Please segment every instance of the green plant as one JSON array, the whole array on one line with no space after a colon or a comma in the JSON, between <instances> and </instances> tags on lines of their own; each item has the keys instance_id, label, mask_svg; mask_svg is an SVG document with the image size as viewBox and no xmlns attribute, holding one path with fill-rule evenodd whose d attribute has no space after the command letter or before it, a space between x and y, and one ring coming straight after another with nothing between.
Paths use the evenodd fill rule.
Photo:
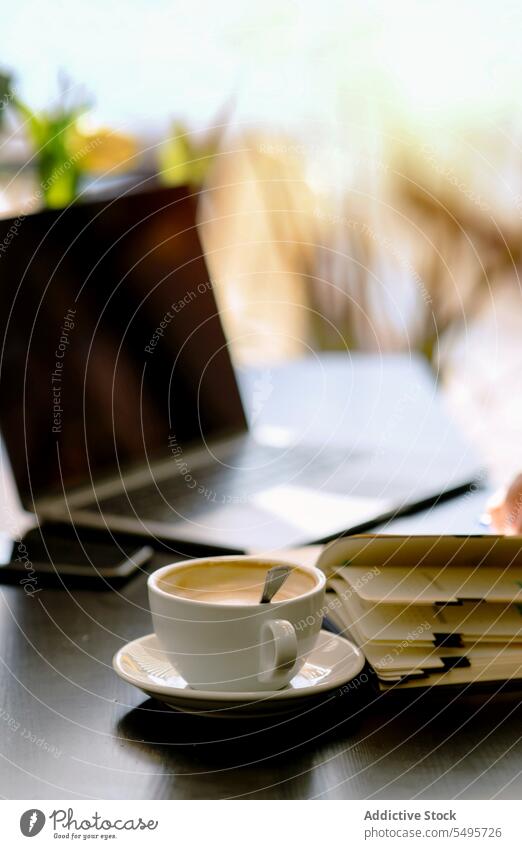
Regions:
<instances>
[{"instance_id":1,"label":"green plant","mask_svg":"<svg viewBox=\"0 0 522 849\"><path fill-rule=\"evenodd\" d=\"M78 154L78 120L88 107L86 102L68 105L64 87L57 107L51 110L36 112L28 106L16 95L11 96L11 107L22 121L24 129L33 145L35 162L39 185L45 205L54 208L60 208L70 203L77 197L81 172L81 158Z\"/></svg>"},{"instance_id":2,"label":"green plant","mask_svg":"<svg viewBox=\"0 0 522 849\"><path fill-rule=\"evenodd\" d=\"M162 146L158 154L160 169L160 178L164 184L174 186L187 184L197 188L204 182L218 148L218 140L212 133L202 141L195 141L185 125L178 121L174 123L170 137Z\"/></svg>"},{"instance_id":3,"label":"green plant","mask_svg":"<svg viewBox=\"0 0 522 849\"><path fill-rule=\"evenodd\" d=\"M0 72L0 131L2 131L4 127L7 108L12 98L12 78L10 74L6 72Z\"/></svg>"},{"instance_id":4,"label":"green plant","mask_svg":"<svg viewBox=\"0 0 522 849\"><path fill-rule=\"evenodd\" d=\"M232 103L226 103L216 117L212 126L203 134L199 133L192 133L182 121L174 121L170 137L163 143L158 152L159 170L159 178L165 185L189 185L196 189L200 188L205 182L208 174L220 149L223 136L228 126L232 107Z\"/></svg>"}]
</instances>

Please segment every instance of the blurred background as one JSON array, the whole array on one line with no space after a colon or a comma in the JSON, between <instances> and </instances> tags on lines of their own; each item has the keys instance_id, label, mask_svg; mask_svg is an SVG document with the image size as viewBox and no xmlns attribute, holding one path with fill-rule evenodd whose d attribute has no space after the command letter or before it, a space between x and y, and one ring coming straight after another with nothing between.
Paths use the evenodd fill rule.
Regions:
<instances>
[{"instance_id":1,"label":"blurred background","mask_svg":"<svg viewBox=\"0 0 522 849\"><path fill-rule=\"evenodd\" d=\"M43 206L60 207L88 197L159 184L189 186L199 197L200 227L211 276L215 281L236 364L271 363L317 350L420 351L430 364L455 413L481 449L495 477L510 476L522 463L522 306L519 277L522 241L522 6L512 1L415 2L376 0L252 4L131 0L83 4L21 0L3 17L0 42L0 215L21 217Z\"/></svg>"}]
</instances>

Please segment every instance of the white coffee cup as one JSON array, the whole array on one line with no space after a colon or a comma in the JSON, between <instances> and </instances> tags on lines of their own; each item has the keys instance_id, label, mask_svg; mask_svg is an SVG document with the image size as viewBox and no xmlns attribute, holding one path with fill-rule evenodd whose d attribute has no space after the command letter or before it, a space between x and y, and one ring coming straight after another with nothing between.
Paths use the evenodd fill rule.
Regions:
<instances>
[{"instance_id":1,"label":"white coffee cup","mask_svg":"<svg viewBox=\"0 0 522 849\"><path fill-rule=\"evenodd\" d=\"M270 603L259 603L266 572L283 561L259 557L226 556L196 559L168 565L152 573L148 580L149 599L155 633L164 652L191 687L202 690L239 692L276 690L285 686L303 665L314 646L321 627L325 592L325 575L314 567L292 564L292 571L283 586Z\"/></svg>"}]
</instances>

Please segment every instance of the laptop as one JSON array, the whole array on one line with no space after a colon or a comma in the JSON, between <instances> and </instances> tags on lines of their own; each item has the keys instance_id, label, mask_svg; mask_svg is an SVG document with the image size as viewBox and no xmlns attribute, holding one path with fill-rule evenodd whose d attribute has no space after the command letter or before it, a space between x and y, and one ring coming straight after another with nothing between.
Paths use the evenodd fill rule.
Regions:
<instances>
[{"instance_id":1,"label":"laptop","mask_svg":"<svg viewBox=\"0 0 522 849\"><path fill-rule=\"evenodd\" d=\"M466 466L457 473L455 455L420 476L415 456L404 459L386 451L374 463L367 453L324 444L318 452L304 441L268 427L250 429L198 233L195 198L175 187L135 193L0 222L0 244L5 246L0 259L0 426L22 505L40 518L188 543L219 551L235 551L302 545L360 528L471 481L477 469ZM291 408L304 392L290 383L288 403Z\"/></svg>"}]
</instances>

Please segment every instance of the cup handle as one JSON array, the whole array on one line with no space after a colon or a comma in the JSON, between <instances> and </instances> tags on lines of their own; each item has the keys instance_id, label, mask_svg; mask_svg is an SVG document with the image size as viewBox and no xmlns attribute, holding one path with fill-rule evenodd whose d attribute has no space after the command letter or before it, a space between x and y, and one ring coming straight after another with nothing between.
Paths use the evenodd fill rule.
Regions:
<instances>
[{"instance_id":1,"label":"cup handle","mask_svg":"<svg viewBox=\"0 0 522 849\"><path fill-rule=\"evenodd\" d=\"M284 686L289 679L289 674L295 665L298 653L297 635L294 627L288 620L276 619L264 623L261 630L261 671L259 675L259 680L272 685L276 688Z\"/></svg>"}]
</instances>

